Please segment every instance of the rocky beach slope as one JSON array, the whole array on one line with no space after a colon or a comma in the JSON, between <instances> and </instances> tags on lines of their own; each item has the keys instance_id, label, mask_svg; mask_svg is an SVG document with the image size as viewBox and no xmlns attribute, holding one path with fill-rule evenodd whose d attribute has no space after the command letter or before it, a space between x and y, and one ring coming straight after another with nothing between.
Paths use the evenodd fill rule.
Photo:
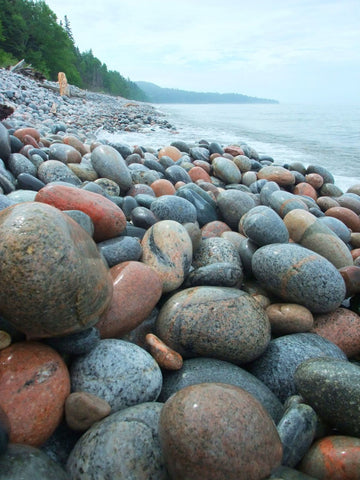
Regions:
<instances>
[{"instance_id":1,"label":"rocky beach slope","mask_svg":"<svg viewBox=\"0 0 360 480\"><path fill-rule=\"evenodd\" d=\"M70 96L61 96L55 83L38 81L1 69L0 74L0 320L0 479L132 479L171 480L360 479L360 185L354 185L345 193L335 183L332 173L320 165L305 166L299 162L283 165L246 144L225 145L199 138L188 144L180 140L154 148L104 140L98 132L176 130L152 105L70 88Z\"/></svg>"}]
</instances>

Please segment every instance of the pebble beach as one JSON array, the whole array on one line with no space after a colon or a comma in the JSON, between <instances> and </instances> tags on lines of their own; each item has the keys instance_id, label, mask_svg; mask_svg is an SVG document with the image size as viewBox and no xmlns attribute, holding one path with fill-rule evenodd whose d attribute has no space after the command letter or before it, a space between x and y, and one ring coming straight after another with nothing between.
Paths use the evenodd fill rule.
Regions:
<instances>
[{"instance_id":1,"label":"pebble beach","mask_svg":"<svg viewBox=\"0 0 360 480\"><path fill-rule=\"evenodd\" d=\"M277 479L360 480L360 183L344 191L337 186L331 172L322 165L285 164L236 140L228 146L206 138L183 142L165 116L152 105L70 87L68 95L60 95L57 83L37 80L0 68L0 480L100 480L258 480ZM156 148L113 141L103 133L160 131L174 131L174 141Z\"/></svg>"}]
</instances>

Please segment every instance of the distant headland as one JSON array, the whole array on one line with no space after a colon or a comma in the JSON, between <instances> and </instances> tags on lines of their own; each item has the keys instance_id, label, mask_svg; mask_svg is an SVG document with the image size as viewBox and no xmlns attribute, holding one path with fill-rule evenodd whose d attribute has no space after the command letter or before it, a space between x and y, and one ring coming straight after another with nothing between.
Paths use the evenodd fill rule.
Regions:
<instances>
[{"instance_id":1,"label":"distant headland","mask_svg":"<svg viewBox=\"0 0 360 480\"><path fill-rule=\"evenodd\" d=\"M260 98L234 93L222 93L200 92L188 91L177 89L159 87L158 85L144 81L137 81L136 84L145 94L148 99L151 103L173 103L196 104L219 103L241 103L278 104L278 100Z\"/></svg>"}]
</instances>

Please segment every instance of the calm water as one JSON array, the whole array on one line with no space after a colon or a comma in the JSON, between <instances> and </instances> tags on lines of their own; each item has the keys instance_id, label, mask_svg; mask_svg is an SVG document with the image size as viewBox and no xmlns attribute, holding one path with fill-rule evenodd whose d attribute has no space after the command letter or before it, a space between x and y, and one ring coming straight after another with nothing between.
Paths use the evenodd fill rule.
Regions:
<instances>
[{"instance_id":1,"label":"calm water","mask_svg":"<svg viewBox=\"0 0 360 480\"><path fill-rule=\"evenodd\" d=\"M360 106L332 106L292 105L283 104L273 105L244 105L226 104L192 105L168 104L155 107L166 115L166 119L177 128L176 133L162 130L139 134L123 133L116 135L117 138L130 144L158 147L179 139L192 143L201 139L227 144L245 142L256 149L258 153L271 155L278 164L300 161L306 164L319 164L328 168L334 175L338 186L345 190L348 186L360 182Z\"/></svg>"}]
</instances>

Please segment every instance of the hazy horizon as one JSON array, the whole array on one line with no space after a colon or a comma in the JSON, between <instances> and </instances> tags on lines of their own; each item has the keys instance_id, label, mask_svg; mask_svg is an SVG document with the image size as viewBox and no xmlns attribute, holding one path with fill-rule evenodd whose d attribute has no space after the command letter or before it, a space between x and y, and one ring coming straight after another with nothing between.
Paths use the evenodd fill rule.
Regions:
<instances>
[{"instance_id":1,"label":"hazy horizon","mask_svg":"<svg viewBox=\"0 0 360 480\"><path fill-rule=\"evenodd\" d=\"M177 3L160 0L149 2L145 0L95 0L85 6L71 0L44 0L61 21L68 17L76 46L83 52L91 49L94 55L111 70L115 70L133 81L147 81L164 88L201 92L237 93L249 96L277 100L282 103L298 103L359 104L360 64L360 2L356 0L315 0L279 0L275 4L267 0L252 2L241 0L225 0L220 4L216 0L199 1L195 4L187 0Z\"/></svg>"}]
</instances>

